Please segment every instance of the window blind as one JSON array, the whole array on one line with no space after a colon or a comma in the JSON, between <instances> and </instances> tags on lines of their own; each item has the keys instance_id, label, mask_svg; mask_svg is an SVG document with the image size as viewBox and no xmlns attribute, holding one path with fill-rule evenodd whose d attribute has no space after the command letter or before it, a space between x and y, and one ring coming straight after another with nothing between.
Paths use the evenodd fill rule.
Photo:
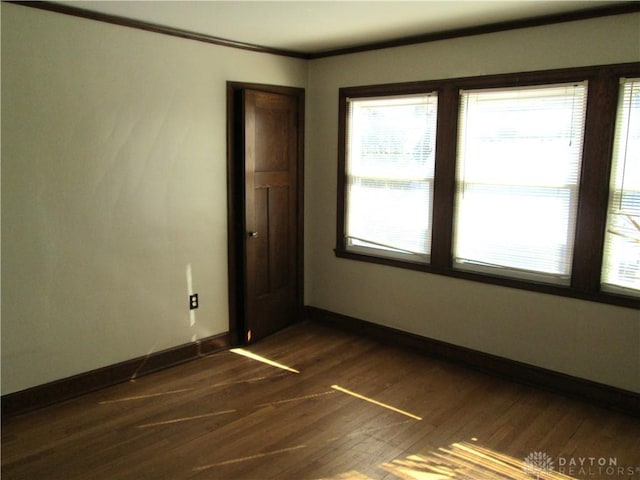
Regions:
<instances>
[{"instance_id":1,"label":"window blind","mask_svg":"<svg viewBox=\"0 0 640 480\"><path fill-rule=\"evenodd\" d=\"M578 84L549 85L536 87L461 91L460 101L456 204L453 256L455 268L557 284L569 284L570 277L576 217L586 104L586 82Z\"/></svg>"},{"instance_id":2,"label":"window blind","mask_svg":"<svg viewBox=\"0 0 640 480\"><path fill-rule=\"evenodd\" d=\"M622 80L616 122L610 186L610 197L609 201L602 274L602 290L612 290L640 296L640 78Z\"/></svg>"},{"instance_id":3,"label":"window blind","mask_svg":"<svg viewBox=\"0 0 640 480\"><path fill-rule=\"evenodd\" d=\"M431 208L433 189L437 109L437 94L428 94L374 98L360 98L348 99L346 167L346 204L345 233L347 250L389 257L409 257L416 261L428 262L431 240Z\"/></svg>"}]
</instances>

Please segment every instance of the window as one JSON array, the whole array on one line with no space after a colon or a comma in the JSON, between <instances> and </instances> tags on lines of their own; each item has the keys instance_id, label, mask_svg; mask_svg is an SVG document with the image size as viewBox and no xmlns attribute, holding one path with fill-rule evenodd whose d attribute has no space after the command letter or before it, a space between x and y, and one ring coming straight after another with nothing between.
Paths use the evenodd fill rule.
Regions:
<instances>
[{"instance_id":1,"label":"window","mask_svg":"<svg viewBox=\"0 0 640 480\"><path fill-rule=\"evenodd\" d=\"M335 255L340 257L470 280L640 309L640 62L622 64L339 88L338 192Z\"/></svg>"},{"instance_id":2,"label":"window","mask_svg":"<svg viewBox=\"0 0 640 480\"><path fill-rule=\"evenodd\" d=\"M586 104L586 87L585 83L536 87L462 91L460 101L454 253L454 267L506 276L566 285L570 282Z\"/></svg>"},{"instance_id":3,"label":"window","mask_svg":"<svg viewBox=\"0 0 640 480\"><path fill-rule=\"evenodd\" d=\"M348 130L346 170L346 209L345 238L347 250L393 258L404 258L409 261L427 262L429 258L431 238L431 209L434 171L437 98L436 94L416 95L379 98L358 98L348 99Z\"/></svg>"},{"instance_id":4,"label":"window","mask_svg":"<svg viewBox=\"0 0 640 480\"><path fill-rule=\"evenodd\" d=\"M602 281L604 290L640 296L640 78L622 80L618 106L612 163L609 204L603 261Z\"/></svg>"}]
</instances>

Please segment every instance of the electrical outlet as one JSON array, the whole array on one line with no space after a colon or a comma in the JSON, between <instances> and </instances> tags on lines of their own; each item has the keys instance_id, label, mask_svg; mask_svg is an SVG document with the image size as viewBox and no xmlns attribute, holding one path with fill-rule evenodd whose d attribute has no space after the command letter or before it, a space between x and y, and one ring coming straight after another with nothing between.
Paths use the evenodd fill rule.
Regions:
<instances>
[{"instance_id":1,"label":"electrical outlet","mask_svg":"<svg viewBox=\"0 0 640 480\"><path fill-rule=\"evenodd\" d=\"M189 308L190 310L197 309L198 307L198 294L191 294L193 295L189 295Z\"/></svg>"}]
</instances>

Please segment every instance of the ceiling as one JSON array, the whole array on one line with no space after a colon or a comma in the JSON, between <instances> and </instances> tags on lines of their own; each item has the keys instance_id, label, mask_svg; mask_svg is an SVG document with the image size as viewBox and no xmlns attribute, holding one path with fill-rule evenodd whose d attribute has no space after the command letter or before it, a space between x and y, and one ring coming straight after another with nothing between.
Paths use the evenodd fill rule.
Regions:
<instances>
[{"instance_id":1,"label":"ceiling","mask_svg":"<svg viewBox=\"0 0 640 480\"><path fill-rule=\"evenodd\" d=\"M184 1L62 1L56 3L234 41L266 47L310 54L397 39L489 24L578 11L615 4L609 1L545 1L535 0L467 1L450 0L440 1Z\"/></svg>"}]
</instances>

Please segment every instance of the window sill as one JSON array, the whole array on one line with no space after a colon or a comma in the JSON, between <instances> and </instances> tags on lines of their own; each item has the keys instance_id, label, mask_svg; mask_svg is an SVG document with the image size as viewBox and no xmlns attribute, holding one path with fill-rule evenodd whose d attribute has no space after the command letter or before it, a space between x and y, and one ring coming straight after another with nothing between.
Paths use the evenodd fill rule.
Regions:
<instances>
[{"instance_id":1,"label":"window sill","mask_svg":"<svg viewBox=\"0 0 640 480\"><path fill-rule=\"evenodd\" d=\"M568 287L522 280L454 269L450 267L440 267L429 264L414 262L410 262L347 251L339 249L334 249L336 257L346 259L406 269L488 284L566 297L626 307L640 310L640 298L621 295L601 291L587 292Z\"/></svg>"}]
</instances>

